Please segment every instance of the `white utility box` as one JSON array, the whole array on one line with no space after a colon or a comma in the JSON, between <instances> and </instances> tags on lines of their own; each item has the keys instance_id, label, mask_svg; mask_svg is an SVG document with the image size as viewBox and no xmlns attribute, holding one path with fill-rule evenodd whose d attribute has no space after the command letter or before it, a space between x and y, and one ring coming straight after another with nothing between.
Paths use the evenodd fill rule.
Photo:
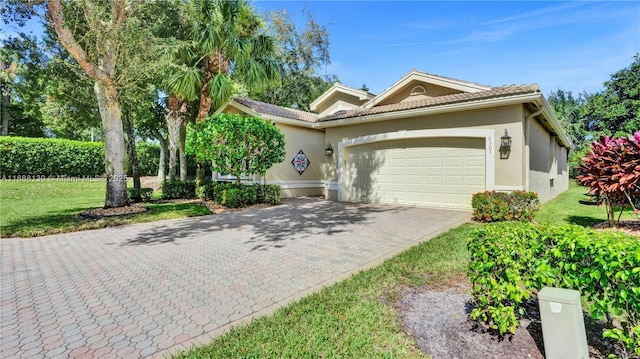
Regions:
<instances>
[{"instance_id":1,"label":"white utility box","mask_svg":"<svg viewBox=\"0 0 640 359\"><path fill-rule=\"evenodd\" d=\"M589 355L582 309L580 299L580 293L576 290L548 287L544 287L538 294L538 299L542 326L545 354L546 359L588 359Z\"/></svg>"}]
</instances>

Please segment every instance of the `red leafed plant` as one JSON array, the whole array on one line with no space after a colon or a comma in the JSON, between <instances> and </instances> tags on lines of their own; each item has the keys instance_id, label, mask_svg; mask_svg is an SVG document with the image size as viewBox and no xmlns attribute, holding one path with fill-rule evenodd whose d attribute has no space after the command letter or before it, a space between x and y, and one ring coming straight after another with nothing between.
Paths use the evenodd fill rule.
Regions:
<instances>
[{"instance_id":1,"label":"red leafed plant","mask_svg":"<svg viewBox=\"0 0 640 359\"><path fill-rule=\"evenodd\" d=\"M608 219L611 227L615 226L616 222L614 217L616 204L622 207L618 218L618 222L623 209L627 205L631 205L636 215L640 212L637 207L635 202L640 194L640 130L627 137L611 138L607 136L601 136L600 140L592 143L587 157L582 158L582 163L578 168L579 174L576 178L581 185L589 187L589 194L597 196L602 199L607 208Z\"/></svg>"}]
</instances>

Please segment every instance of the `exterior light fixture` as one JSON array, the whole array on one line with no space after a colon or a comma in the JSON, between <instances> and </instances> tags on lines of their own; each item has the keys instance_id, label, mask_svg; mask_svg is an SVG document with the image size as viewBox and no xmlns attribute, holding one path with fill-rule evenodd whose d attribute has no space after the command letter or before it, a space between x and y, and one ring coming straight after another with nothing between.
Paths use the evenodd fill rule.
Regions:
<instances>
[{"instance_id":1,"label":"exterior light fixture","mask_svg":"<svg viewBox=\"0 0 640 359\"><path fill-rule=\"evenodd\" d=\"M334 152L332 147L331 144L327 144L327 147L325 149L325 156L329 157L333 156L333 154Z\"/></svg>"},{"instance_id":2,"label":"exterior light fixture","mask_svg":"<svg viewBox=\"0 0 640 359\"><path fill-rule=\"evenodd\" d=\"M512 139L511 136L508 135L507 129L505 129L505 133L502 137L501 135L501 148L510 148L512 143Z\"/></svg>"}]
</instances>

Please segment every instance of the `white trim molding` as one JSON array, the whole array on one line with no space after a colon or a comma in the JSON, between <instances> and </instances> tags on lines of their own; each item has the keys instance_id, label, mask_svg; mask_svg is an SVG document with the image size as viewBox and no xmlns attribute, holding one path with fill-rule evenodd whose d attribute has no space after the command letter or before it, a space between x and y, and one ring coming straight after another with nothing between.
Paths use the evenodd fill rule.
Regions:
<instances>
[{"instance_id":1,"label":"white trim molding","mask_svg":"<svg viewBox=\"0 0 640 359\"><path fill-rule=\"evenodd\" d=\"M326 190L337 191L339 190L339 182L335 181L328 181L323 184L325 184L325 188Z\"/></svg>"},{"instance_id":2,"label":"white trim molding","mask_svg":"<svg viewBox=\"0 0 640 359\"><path fill-rule=\"evenodd\" d=\"M321 180L308 180L300 181L292 180L290 181L266 181L266 184L272 184L279 185L283 189L289 189L310 188L325 188L325 182Z\"/></svg>"},{"instance_id":3,"label":"white trim molding","mask_svg":"<svg viewBox=\"0 0 640 359\"><path fill-rule=\"evenodd\" d=\"M493 189L493 190L501 192L507 192L520 191L524 191L524 187L522 186L511 186L495 185Z\"/></svg>"},{"instance_id":4,"label":"white trim molding","mask_svg":"<svg viewBox=\"0 0 640 359\"><path fill-rule=\"evenodd\" d=\"M432 129L430 130L423 130L401 131L362 136L341 141L338 144L337 168L338 174L337 188L338 192L338 200L342 201L343 192L342 189L343 153L346 148L366 144L384 141L406 139L433 138L443 137L464 138L483 138L485 141L485 190L495 190L495 160L493 146L495 142L495 134L494 130L480 129Z\"/></svg>"}]
</instances>

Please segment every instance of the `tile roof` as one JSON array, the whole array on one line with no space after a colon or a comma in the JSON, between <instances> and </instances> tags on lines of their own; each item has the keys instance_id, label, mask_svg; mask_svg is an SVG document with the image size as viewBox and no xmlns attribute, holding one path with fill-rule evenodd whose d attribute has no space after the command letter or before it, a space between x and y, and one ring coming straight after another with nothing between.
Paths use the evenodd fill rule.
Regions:
<instances>
[{"instance_id":1,"label":"tile roof","mask_svg":"<svg viewBox=\"0 0 640 359\"><path fill-rule=\"evenodd\" d=\"M492 86L484 84L477 83L450 77L434 74L427 72L422 71L415 69L413 69L409 74L413 73L417 73L426 75L439 78L450 80L475 86L484 87L491 90Z\"/></svg>"},{"instance_id":2,"label":"tile roof","mask_svg":"<svg viewBox=\"0 0 640 359\"><path fill-rule=\"evenodd\" d=\"M272 115L290 119L313 123L316 122L319 116L317 114L270 104L246 98L234 98L233 101L248 107L259 113Z\"/></svg>"},{"instance_id":3,"label":"tile roof","mask_svg":"<svg viewBox=\"0 0 640 359\"><path fill-rule=\"evenodd\" d=\"M529 85L511 85L489 88L488 90L471 93L462 93L433 97L424 98L392 104L377 106L367 109L356 109L337 113L322 117L317 114L270 104L246 98L234 98L233 101L248 107L260 114L267 114L290 119L302 121L310 123L323 122L352 118L385 113L444 105L477 101L518 95L539 93L540 91L537 84Z\"/></svg>"},{"instance_id":4,"label":"tile roof","mask_svg":"<svg viewBox=\"0 0 640 359\"><path fill-rule=\"evenodd\" d=\"M323 122L364 116L392 112L443 105L468 102L526 94L540 93L537 83L530 85L514 85L495 87L488 90L471 93L462 93L433 97L423 98L415 100L385 105L377 106L367 109L355 109L319 118L317 122Z\"/></svg>"}]
</instances>

